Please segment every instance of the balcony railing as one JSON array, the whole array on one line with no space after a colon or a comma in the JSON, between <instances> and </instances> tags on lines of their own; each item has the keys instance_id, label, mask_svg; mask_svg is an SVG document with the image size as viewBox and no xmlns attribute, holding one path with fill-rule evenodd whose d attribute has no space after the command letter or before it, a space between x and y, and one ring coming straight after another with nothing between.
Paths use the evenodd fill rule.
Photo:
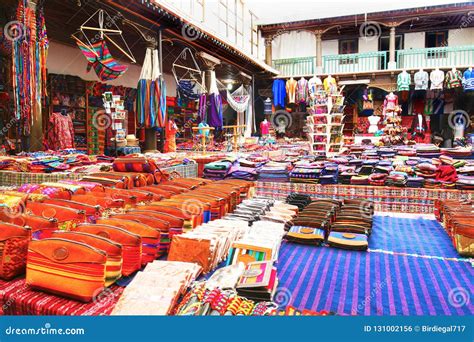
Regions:
<instances>
[{"instance_id":1,"label":"balcony railing","mask_svg":"<svg viewBox=\"0 0 474 342\"><path fill-rule=\"evenodd\" d=\"M302 58L279 59L273 61L273 67L278 70L279 70L282 75L287 76L306 75L310 75L314 74L315 62L315 57L300 57Z\"/></svg>"},{"instance_id":2,"label":"balcony railing","mask_svg":"<svg viewBox=\"0 0 474 342\"><path fill-rule=\"evenodd\" d=\"M352 54L345 54L337 55L323 56L323 67L324 73L331 74L363 72L370 72L379 70L385 67L387 59L387 51L381 51L379 52L375 52Z\"/></svg>"},{"instance_id":3,"label":"balcony railing","mask_svg":"<svg viewBox=\"0 0 474 342\"><path fill-rule=\"evenodd\" d=\"M465 67L474 65L474 45L469 46L449 47L418 49L400 50L396 51L396 69L402 69L435 68ZM323 56L322 61L322 74L335 74L358 73L382 71L387 69L389 52L385 51L373 52L355 54L333 55ZM282 76L314 75L316 68L316 61L315 57L300 57L302 58L279 59L273 61L273 67L280 71Z\"/></svg>"},{"instance_id":4,"label":"balcony railing","mask_svg":"<svg viewBox=\"0 0 474 342\"><path fill-rule=\"evenodd\" d=\"M399 69L406 68L406 69L427 68L433 68L437 67L442 68L449 68L455 66L471 66L474 62L474 46L461 46L459 47L447 47L433 48L419 49L401 50L397 51L397 65Z\"/></svg>"}]
</instances>

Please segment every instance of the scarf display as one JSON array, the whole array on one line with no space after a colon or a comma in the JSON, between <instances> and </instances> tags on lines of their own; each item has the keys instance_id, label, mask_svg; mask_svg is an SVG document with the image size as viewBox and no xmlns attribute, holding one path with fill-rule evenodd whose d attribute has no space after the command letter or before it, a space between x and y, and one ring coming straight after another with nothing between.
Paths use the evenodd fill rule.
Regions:
<instances>
[{"instance_id":1,"label":"scarf display","mask_svg":"<svg viewBox=\"0 0 474 342\"><path fill-rule=\"evenodd\" d=\"M29 8L27 0L20 0L17 8L16 17L18 24L17 30L18 36L14 37L12 53L12 73L15 111L15 118L20 121L19 130L20 135L29 135L34 118L41 117L41 102L46 94L46 61L48 45L48 41L44 17L42 9L39 9L36 13L34 8Z\"/></svg>"}]
</instances>

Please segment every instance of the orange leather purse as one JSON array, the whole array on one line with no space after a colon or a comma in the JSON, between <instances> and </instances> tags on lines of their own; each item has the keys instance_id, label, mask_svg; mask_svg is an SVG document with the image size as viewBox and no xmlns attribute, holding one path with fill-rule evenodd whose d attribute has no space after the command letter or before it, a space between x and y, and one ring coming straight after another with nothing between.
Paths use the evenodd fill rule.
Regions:
<instances>
[{"instance_id":1,"label":"orange leather purse","mask_svg":"<svg viewBox=\"0 0 474 342\"><path fill-rule=\"evenodd\" d=\"M90 301L104 289L106 273L105 275L105 268L107 260L107 256L105 252L83 243L63 239L53 238L48 239L38 240L31 241L28 248L28 254L26 270L26 281L32 288L86 302Z\"/></svg>"},{"instance_id":2,"label":"orange leather purse","mask_svg":"<svg viewBox=\"0 0 474 342\"><path fill-rule=\"evenodd\" d=\"M56 205L74 209L84 211L87 217L98 217L101 211L101 206L97 205L91 205L86 203L82 201L68 200L52 199L48 199L43 201L44 203ZM87 195L73 195L73 197L78 196L89 196Z\"/></svg>"},{"instance_id":3,"label":"orange leather purse","mask_svg":"<svg viewBox=\"0 0 474 342\"><path fill-rule=\"evenodd\" d=\"M122 219L112 218L101 218L97 220L97 224L101 224L110 225L122 228L137 235L141 236L142 248L142 256L141 261L142 265L146 265L147 263L152 261L156 259L159 254L160 246L160 231L149 226L136 221Z\"/></svg>"},{"instance_id":4,"label":"orange leather purse","mask_svg":"<svg viewBox=\"0 0 474 342\"><path fill-rule=\"evenodd\" d=\"M2 279L9 280L25 272L28 243L30 239L30 228L7 223L0 222L0 278Z\"/></svg>"},{"instance_id":5,"label":"orange leather purse","mask_svg":"<svg viewBox=\"0 0 474 342\"><path fill-rule=\"evenodd\" d=\"M0 221L24 227L31 227L30 233L31 232L30 238L33 237L38 239L41 238L46 238L50 236L51 232L58 229L58 221L54 218L46 218L39 216L28 214L25 213L13 216L7 215L2 211L0 209Z\"/></svg>"},{"instance_id":6,"label":"orange leather purse","mask_svg":"<svg viewBox=\"0 0 474 342\"><path fill-rule=\"evenodd\" d=\"M156 196L157 200L161 200L163 196L160 196L156 195L151 192L140 190L122 189L106 188L105 193L115 198L121 198L124 196L132 196L136 197L137 201L140 202L148 202L153 201L155 196Z\"/></svg>"},{"instance_id":7,"label":"orange leather purse","mask_svg":"<svg viewBox=\"0 0 474 342\"><path fill-rule=\"evenodd\" d=\"M141 190L148 191L161 196L164 198L169 198L173 196L175 194L172 192L168 191L161 189L160 189L156 186L149 186L141 188Z\"/></svg>"},{"instance_id":8,"label":"orange leather purse","mask_svg":"<svg viewBox=\"0 0 474 342\"><path fill-rule=\"evenodd\" d=\"M128 276L139 270L141 266L142 245L140 236L132 233L124 229L114 226L98 224L92 224L84 223L86 224L81 224L76 227L75 231L87 233L103 237L119 244L122 246L122 276Z\"/></svg>"},{"instance_id":9,"label":"orange leather purse","mask_svg":"<svg viewBox=\"0 0 474 342\"><path fill-rule=\"evenodd\" d=\"M184 220L183 229L188 230L195 228L197 225L197 221L193 218L192 214L176 206L162 205L163 201L159 202L146 205L136 207L137 210L150 210L158 212L175 216Z\"/></svg>"},{"instance_id":10,"label":"orange leather purse","mask_svg":"<svg viewBox=\"0 0 474 342\"><path fill-rule=\"evenodd\" d=\"M116 242L100 236L82 232L71 232L58 231L53 233L52 234L51 238L56 238L69 240L83 243L103 251L106 253L107 258L105 268L106 277L105 280L105 286L108 287L121 277L122 271L122 246Z\"/></svg>"},{"instance_id":11,"label":"orange leather purse","mask_svg":"<svg viewBox=\"0 0 474 342\"><path fill-rule=\"evenodd\" d=\"M26 208L27 212L31 212L35 215L44 217L45 218L54 218L57 220L59 229L66 230L71 230L77 223L85 222L86 216L84 211L60 206L56 205L39 202L27 201Z\"/></svg>"}]
</instances>

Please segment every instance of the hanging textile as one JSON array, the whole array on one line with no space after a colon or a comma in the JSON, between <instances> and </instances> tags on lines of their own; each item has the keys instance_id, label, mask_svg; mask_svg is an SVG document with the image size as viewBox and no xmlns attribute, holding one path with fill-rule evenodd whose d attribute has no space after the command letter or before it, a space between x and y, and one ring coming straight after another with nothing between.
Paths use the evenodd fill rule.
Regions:
<instances>
[{"instance_id":1,"label":"hanging textile","mask_svg":"<svg viewBox=\"0 0 474 342\"><path fill-rule=\"evenodd\" d=\"M146 53L137 87L136 116L137 116L138 124L146 128L159 127L165 127L167 119L166 102L166 87L160 68L158 50L148 47Z\"/></svg>"},{"instance_id":2,"label":"hanging textile","mask_svg":"<svg viewBox=\"0 0 474 342\"><path fill-rule=\"evenodd\" d=\"M244 87L242 84L240 87L231 94L226 89L227 93L227 101L231 108L235 110L237 113L241 113L245 112L248 107L250 96L247 91Z\"/></svg>"},{"instance_id":3,"label":"hanging textile","mask_svg":"<svg viewBox=\"0 0 474 342\"><path fill-rule=\"evenodd\" d=\"M217 128L219 128L223 126L223 114L222 99L220 94L219 93L215 94L213 93L208 96L208 119L207 123L212 127Z\"/></svg>"},{"instance_id":4,"label":"hanging textile","mask_svg":"<svg viewBox=\"0 0 474 342\"><path fill-rule=\"evenodd\" d=\"M128 67L120 64L113 58L104 39L89 46L86 45L77 39L76 42L81 51L88 61L87 71L89 72L93 67L99 79L103 82L113 80L121 76L127 71Z\"/></svg>"},{"instance_id":5,"label":"hanging textile","mask_svg":"<svg viewBox=\"0 0 474 342\"><path fill-rule=\"evenodd\" d=\"M245 124L246 126L244 134L244 137L251 137L252 133L256 131L256 125L254 111L253 89L252 86L249 86L248 91L249 95L249 99L248 106L246 112L246 122Z\"/></svg>"}]
</instances>

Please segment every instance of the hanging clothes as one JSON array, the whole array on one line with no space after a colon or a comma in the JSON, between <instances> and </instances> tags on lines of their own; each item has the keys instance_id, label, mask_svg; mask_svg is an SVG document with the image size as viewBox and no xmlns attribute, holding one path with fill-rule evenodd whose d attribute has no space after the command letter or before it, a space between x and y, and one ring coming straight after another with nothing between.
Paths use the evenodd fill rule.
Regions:
<instances>
[{"instance_id":1,"label":"hanging clothes","mask_svg":"<svg viewBox=\"0 0 474 342\"><path fill-rule=\"evenodd\" d=\"M272 115L273 111L272 104L272 102L270 98L267 98L264 102L264 115Z\"/></svg>"},{"instance_id":2,"label":"hanging clothes","mask_svg":"<svg viewBox=\"0 0 474 342\"><path fill-rule=\"evenodd\" d=\"M301 79L297 81L296 95L296 99L297 103L307 103L307 101L309 94L308 85L308 81L304 78L302 77Z\"/></svg>"},{"instance_id":3,"label":"hanging clothes","mask_svg":"<svg viewBox=\"0 0 474 342\"><path fill-rule=\"evenodd\" d=\"M62 150L74 147L74 131L72 119L69 115L64 115L60 113L52 113L49 118L48 129L47 128L46 140L44 143L45 149L56 150L54 151Z\"/></svg>"},{"instance_id":4,"label":"hanging clothes","mask_svg":"<svg viewBox=\"0 0 474 342\"><path fill-rule=\"evenodd\" d=\"M463 76L460 70L451 70L446 73L445 80L445 88L448 89L453 89L462 87L462 80Z\"/></svg>"},{"instance_id":5,"label":"hanging clothes","mask_svg":"<svg viewBox=\"0 0 474 342\"><path fill-rule=\"evenodd\" d=\"M474 91L474 71L471 67L464 72L462 82L464 90L465 91Z\"/></svg>"},{"instance_id":6,"label":"hanging clothes","mask_svg":"<svg viewBox=\"0 0 474 342\"><path fill-rule=\"evenodd\" d=\"M260 123L261 136L262 135L268 135L269 133L270 126L270 122L265 119L265 120Z\"/></svg>"},{"instance_id":7,"label":"hanging clothes","mask_svg":"<svg viewBox=\"0 0 474 342\"><path fill-rule=\"evenodd\" d=\"M245 121L246 129L245 127L244 137L248 138L251 137L253 132L255 132L256 128L255 117L254 108L254 104L253 87L249 86L248 92L250 97L249 99L248 106L246 112L246 123Z\"/></svg>"},{"instance_id":8,"label":"hanging clothes","mask_svg":"<svg viewBox=\"0 0 474 342\"><path fill-rule=\"evenodd\" d=\"M445 77L444 78L444 73L442 70L436 69L430 73L431 88L429 89L434 90L442 90L443 88L443 84Z\"/></svg>"},{"instance_id":9,"label":"hanging clothes","mask_svg":"<svg viewBox=\"0 0 474 342\"><path fill-rule=\"evenodd\" d=\"M318 77L317 76L313 76L308 82L308 89L309 95L313 98L314 98L317 92L321 89L322 89L323 84L322 80Z\"/></svg>"},{"instance_id":10,"label":"hanging clothes","mask_svg":"<svg viewBox=\"0 0 474 342\"><path fill-rule=\"evenodd\" d=\"M166 142L164 147L164 151L165 153L170 152L176 152L176 135L178 131L178 127L173 119L170 119L166 125L165 129L166 135Z\"/></svg>"},{"instance_id":11,"label":"hanging clothes","mask_svg":"<svg viewBox=\"0 0 474 342\"><path fill-rule=\"evenodd\" d=\"M275 79L273 83L272 89L273 93L273 102L275 107L279 106L283 108L285 107L286 91L285 83L284 80L280 79Z\"/></svg>"},{"instance_id":12,"label":"hanging clothes","mask_svg":"<svg viewBox=\"0 0 474 342\"><path fill-rule=\"evenodd\" d=\"M398 106L398 96L392 93L389 93L385 98L383 105L383 115L385 116L387 112L392 112L396 110Z\"/></svg>"},{"instance_id":13,"label":"hanging clothes","mask_svg":"<svg viewBox=\"0 0 474 342\"><path fill-rule=\"evenodd\" d=\"M288 96L288 102L289 104L296 103L296 95L297 81L292 78L290 78L286 83L286 92Z\"/></svg>"},{"instance_id":14,"label":"hanging clothes","mask_svg":"<svg viewBox=\"0 0 474 342\"><path fill-rule=\"evenodd\" d=\"M208 109L208 119L207 123L212 127L217 128L221 128L223 125L223 113L222 100L221 95L217 93L218 94L210 94L208 97L208 103L207 101Z\"/></svg>"},{"instance_id":15,"label":"hanging clothes","mask_svg":"<svg viewBox=\"0 0 474 342\"><path fill-rule=\"evenodd\" d=\"M397 90L400 91L408 91L410 88L411 80L411 76L408 72L404 71L398 75L397 80Z\"/></svg>"},{"instance_id":16,"label":"hanging clothes","mask_svg":"<svg viewBox=\"0 0 474 342\"><path fill-rule=\"evenodd\" d=\"M329 94L336 94L337 92L337 83L335 78L331 76L328 76L328 77L324 79L323 84L324 90Z\"/></svg>"},{"instance_id":17,"label":"hanging clothes","mask_svg":"<svg viewBox=\"0 0 474 342\"><path fill-rule=\"evenodd\" d=\"M428 72L424 71L425 70L421 70L415 73L414 78L415 90L424 90L428 89L428 85L429 77Z\"/></svg>"}]
</instances>

